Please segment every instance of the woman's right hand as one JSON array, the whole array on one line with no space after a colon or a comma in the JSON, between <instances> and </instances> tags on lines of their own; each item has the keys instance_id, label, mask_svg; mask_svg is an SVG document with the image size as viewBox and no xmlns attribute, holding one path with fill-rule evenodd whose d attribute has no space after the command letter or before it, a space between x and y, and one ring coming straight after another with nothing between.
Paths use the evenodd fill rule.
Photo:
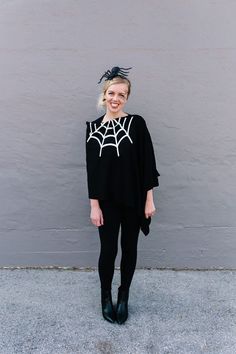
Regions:
<instances>
[{"instance_id":1,"label":"woman's right hand","mask_svg":"<svg viewBox=\"0 0 236 354\"><path fill-rule=\"evenodd\" d=\"M91 209L90 217L91 221L94 225L98 227L103 225L104 223L104 221L102 211L100 207L98 206L92 206Z\"/></svg>"}]
</instances>

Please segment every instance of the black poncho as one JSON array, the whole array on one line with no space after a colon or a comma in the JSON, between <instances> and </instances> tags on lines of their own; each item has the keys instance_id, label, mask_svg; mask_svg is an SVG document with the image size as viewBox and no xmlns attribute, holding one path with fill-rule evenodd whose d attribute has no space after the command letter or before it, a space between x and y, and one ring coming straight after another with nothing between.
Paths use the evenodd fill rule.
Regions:
<instances>
[{"instance_id":1,"label":"black poncho","mask_svg":"<svg viewBox=\"0 0 236 354\"><path fill-rule=\"evenodd\" d=\"M129 114L124 117L115 118L103 123L102 122L104 115L91 122L86 122L87 126L86 139L86 157L87 171L88 195L90 199L109 200L122 205L131 206L135 207L140 217L140 226L143 233L148 236L151 217L146 219L144 214L147 191L159 185L158 176L160 176L156 168L155 156L152 141L145 121L142 116Z\"/></svg>"}]
</instances>

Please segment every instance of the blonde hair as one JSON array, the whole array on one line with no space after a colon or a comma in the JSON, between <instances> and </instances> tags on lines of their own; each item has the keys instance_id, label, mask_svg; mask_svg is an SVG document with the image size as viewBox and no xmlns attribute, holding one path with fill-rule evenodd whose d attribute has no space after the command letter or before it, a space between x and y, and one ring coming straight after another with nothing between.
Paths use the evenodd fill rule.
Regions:
<instances>
[{"instance_id":1,"label":"blonde hair","mask_svg":"<svg viewBox=\"0 0 236 354\"><path fill-rule=\"evenodd\" d=\"M105 97L104 97L106 92L111 85L121 83L127 84L128 88L127 96L127 100L129 96L131 91L131 83L129 79L118 76L117 76L110 80L106 80L104 83L102 91L100 95L99 96L97 103L97 107L98 109L103 108L105 108L106 104L105 101Z\"/></svg>"}]
</instances>

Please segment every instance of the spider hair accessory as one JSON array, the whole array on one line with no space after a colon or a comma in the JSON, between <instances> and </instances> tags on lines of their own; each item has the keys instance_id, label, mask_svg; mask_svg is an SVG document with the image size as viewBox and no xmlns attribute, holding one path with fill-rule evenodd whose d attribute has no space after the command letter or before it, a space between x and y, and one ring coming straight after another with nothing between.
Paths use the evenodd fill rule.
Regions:
<instances>
[{"instance_id":1,"label":"spider hair accessory","mask_svg":"<svg viewBox=\"0 0 236 354\"><path fill-rule=\"evenodd\" d=\"M128 70L132 69L132 67L128 68L113 67L111 70L107 70L102 76L99 81L98 84L100 84L103 78L106 78L105 81L110 80L111 80L115 77L120 76L118 77L126 78L128 75Z\"/></svg>"}]
</instances>

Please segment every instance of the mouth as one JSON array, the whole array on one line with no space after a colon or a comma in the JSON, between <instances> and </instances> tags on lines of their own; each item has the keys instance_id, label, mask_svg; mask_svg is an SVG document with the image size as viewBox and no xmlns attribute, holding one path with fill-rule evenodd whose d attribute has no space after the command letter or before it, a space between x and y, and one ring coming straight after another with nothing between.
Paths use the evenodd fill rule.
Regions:
<instances>
[{"instance_id":1,"label":"mouth","mask_svg":"<svg viewBox=\"0 0 236 354\"><path fill-rule=\"evenodd\" d=\"M116 108L120 105L116 103L112 103L110 104L112 108Z\"/></svg>"}]
</instances>

